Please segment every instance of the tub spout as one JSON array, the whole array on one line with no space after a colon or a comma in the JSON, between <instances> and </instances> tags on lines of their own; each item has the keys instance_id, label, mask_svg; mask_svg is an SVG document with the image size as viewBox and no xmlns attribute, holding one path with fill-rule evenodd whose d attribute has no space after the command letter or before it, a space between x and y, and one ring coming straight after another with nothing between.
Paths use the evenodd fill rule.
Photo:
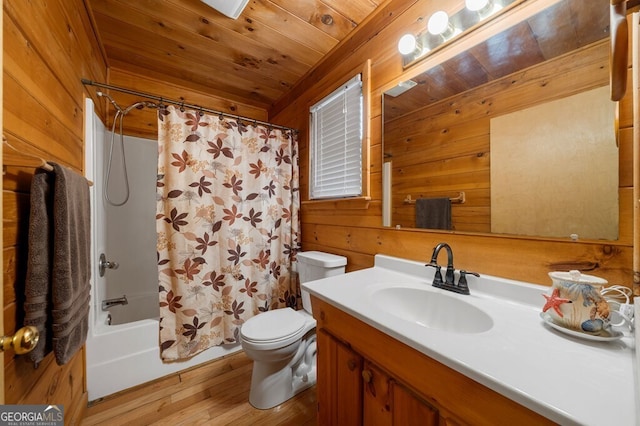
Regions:
<instances>
[{"instance_id":1,"label":"tub spout","mask_svg":"<svg viewBox=\"0 0 640 426\"><path fill-rule=\"evenodd\" d=\"M107 299L102 301L102 309L103 311L107 311L112 307L118 305L128 305L128 301L125 294L123 296L119 298Z\"/></svg>"}]
</instances>

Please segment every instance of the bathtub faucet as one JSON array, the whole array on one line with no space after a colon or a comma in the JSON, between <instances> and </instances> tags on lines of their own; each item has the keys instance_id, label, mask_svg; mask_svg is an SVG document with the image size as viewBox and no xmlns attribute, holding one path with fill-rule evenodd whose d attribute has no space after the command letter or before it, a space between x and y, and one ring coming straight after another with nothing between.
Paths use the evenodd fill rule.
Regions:
<instances>
[{"instance_id":1,"label":"bathtub faucet","mask_svg":"<svg viewBox=\"0 0 640 426\"><path fill-rule=\"evenodd\" d=\"M128 301L125 294L123 296L119 298L107 299L102 301L102 310L104 311L108 311L111 307L119 305L127 305Z\"/></svg>"}]
</instances>

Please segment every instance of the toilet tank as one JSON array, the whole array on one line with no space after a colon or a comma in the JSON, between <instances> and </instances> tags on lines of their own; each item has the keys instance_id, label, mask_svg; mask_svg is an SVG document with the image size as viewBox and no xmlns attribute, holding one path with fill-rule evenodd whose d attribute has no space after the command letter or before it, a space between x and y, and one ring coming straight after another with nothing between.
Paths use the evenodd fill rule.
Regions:
<instances>
[{"instance_id":1,"label":"toilet tank","mask_svg":"<svg viewBox=\"0 0 640 426\"><path fill-rule=\"evenodd\" d=\"M346 257L317 251L308 251L297 253L297 268L300 280L300 284L345 273L345 266L347 261ZM308 292L302 290L302 300L305 311L311 313L311 307L310 296Z\"/></svg>"}]
</instances>

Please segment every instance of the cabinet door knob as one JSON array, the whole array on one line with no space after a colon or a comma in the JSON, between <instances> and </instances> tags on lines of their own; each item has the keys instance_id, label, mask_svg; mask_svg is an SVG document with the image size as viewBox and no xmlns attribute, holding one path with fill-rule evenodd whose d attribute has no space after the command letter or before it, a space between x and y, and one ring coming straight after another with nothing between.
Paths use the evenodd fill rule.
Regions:
<instances>
[{"instance_id":1,"label":"cabinet door knob","mask_svg":"<svg viewBox=\"0 0 640 426\"><path fill-rule=\"evenodd\" d=\"M352 359L350 359L347 361L347 365L350 371L353 371L357 366L357 364L356 360Z\"/></svg>"},{"instance_id":2,"label":"cabinet door knob","mask_svg":"<svg viewBox=\"0 0 640 426\"><path fill-rule=\"evenodd\" d=\"M366 384L366 387L370 394L375 397L376 396L376 392L375 387L373 380L373 374L371 370L366 369L362 371L362 375L363 379Z\"/></svg>"}]
</instances>

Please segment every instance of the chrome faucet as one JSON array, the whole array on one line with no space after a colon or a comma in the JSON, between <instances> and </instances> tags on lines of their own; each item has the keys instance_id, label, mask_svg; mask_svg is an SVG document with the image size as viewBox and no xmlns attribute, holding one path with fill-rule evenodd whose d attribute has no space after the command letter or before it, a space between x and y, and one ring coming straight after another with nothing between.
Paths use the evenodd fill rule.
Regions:
<instances>
[{"instance_id":1,"label":"chrome faucet","mask_svg":"<svg viewBox=\"0 0 640 426\"><path fill-rule=\"evenodd\" d=\"M437 268L436 269L432 285L435 287L440 288L462 294L469 295L470 293L467 283L466 275L469 274L479 277L480 275L474 272L470 272L463 270L460 271L460 277L457 285L455 282L455 270L453 262L453 252L450 246L446 243L443 242L434 247L430 263L426 264L425 266ZM444 280L442 279L441 268L437 261L440 250L444 248L447 252L447 267Z\"/></svg>"},{"instance_id":2,"label":"chrome faucet","mask_svg":"<svg viewBox=\"0 0 640 426\"><path fill-rule=\"evenodd\" d=\"M103 300L101 306L103 311L108 311L111 307L119 305L128 305L128 301L125 294L122 297Z\"/></svg>"}]
</instances>

